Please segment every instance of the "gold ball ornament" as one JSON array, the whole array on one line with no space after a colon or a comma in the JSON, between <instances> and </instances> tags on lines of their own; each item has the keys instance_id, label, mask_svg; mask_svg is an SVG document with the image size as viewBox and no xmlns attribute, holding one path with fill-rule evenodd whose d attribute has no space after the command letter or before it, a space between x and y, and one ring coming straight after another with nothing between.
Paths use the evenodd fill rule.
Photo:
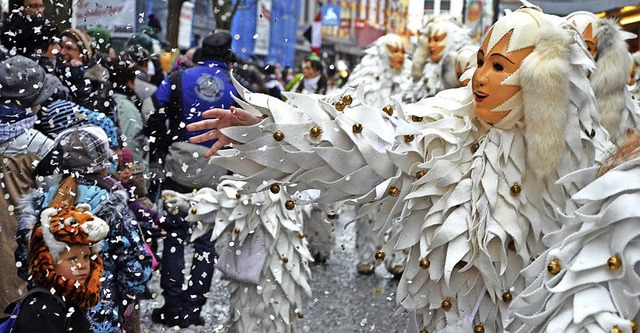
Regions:
<instances>
[{"instance_id":1,"label":"gold ball ornament","mask_svg":"<svg viewBox=\"0 0 640 333\"><path fill-rule=\"evenodd\" d=\"M315 126L310 129L310 136L314 138L316 138L320 137L322 133L322 129L319 127Z\"/></svg>"},{"instance_id":2,"label":"gold ball ornament","mask_svg":"<svg viewBox=\"0 0 640 333\"><path fill-rule=\"evenodd\" d=\"M608 259L607 261L607 265L609 269L609 270L614 271L618 270L622 265L622 261L619 256L619 255L616 254Z\"/></svg>"},{"instance_id":3,"label":"gold ball ornament","mask_svg":"<svg viewBox=\"0 0 640 333\"><path fill-rule=\"evenodd\" d=\"M298 311L297 316L300 320L301 319L304 317L303 313L299 312Z\"/></svg>"},{"instance_id":4,"label":"gold ball ornament","mask_svg":"<svg viewBox=\"0 0 640 333\"><path fill-rule=\"evenodd\" d=\"M485 333L485 329L483 325L481 324L479 324L474 327L474 333Z\"/></svg>"},{"instance_id":5,"label":"gold ball ornament","mask_svg":"<svg viewBox=\"0 0 640 333\"><path fill-rule=\"evenodd\" d=\"M517 182L513 184L510 189L510 194L514 196L516 196L520 194L521 192L521 187Z\"/></svg>"},{"instance_id":6,"label":"gold ball ornament","mask_svg":"<svg viewBox=\"0 0 640 333\"><path fill-rule=\"evenodd\" d=\"M287 257L283 257L282 259L283 263L286 263L284 264L288 263L289 259Z\"/></svg>"},{"instance_id":7,"label":"gold ball ornament","mask_svg":"<svg viewBox=\"0 0 640 333\"><path fill-rule=\"evenodd\" d=\"M393 115L394 111L393 107L391 105L387 105L382 109L388 116L392 116Z\"/></svg>"},{"instance_id":8,"label":"gold ball ornament","mask_svg":"<svg viewBox=\"0 0 640 333\"><path fill-rule=\"evenodd\" d=\"M343 97L342 102L347 106L352 104L353 100L351 95L346 95L344 96Z\"/></svg>"},{"instance_id":9,"label":"gold ball ornament","mask_svg":"<svg viewBox=\"0 0 640 333\"><path fill-rule=\"evenodd\" d=\"M421 170L417 172L415 176L416 176L416 179L420 179L421 178L426 174L426 170Z\"/></svg>"},{"instance_id":10,"label":"gold ball ornament","mask_svg":"<svg viewBox=\"0 0 640 333\"><path fill-rule=\"evenodd\" d=\"M422 258L419 263L420 267L423 269L428 269L430 266L430 261L428 259L424 258Z\"/></svg>"},{"instance_id":11,"label":"gold ball ornament","mask_svg":"<svg viewBox=\"0 0 640 333\"><path fill-rule=\"evenodd\" d=\"M352 129L353 133L358 134L362 132L363 128L362 124L358 123L355 123L352 127Z\"/></svg>"},{"instance_id":12,"label":"gold ball ornament","mask_svg":"<svg viewBox=\"0 0 640 333\"><path fill-rule=\"evenodd\" d=\"M410 142L414 141L415 137L414 135L405 135L404 138L405 143L412 143Z\"/></svg>"},{"instance_id":13,"label":"gold ball ornament","mask_svg":"<svg viewBox=\"0 0 640 333\"><path fill-rule=\"evenodd\" d=\"M274 140L278 142L284 140L285 136L283 132L279 130L273 134L273 136Z\"/></svg>"},{"instance_id":14,"label":"gold ball ornament","mask_svg":"<svg viewBox=\"0 0 640 333\"><path fill-rule=\"evenodd\" d=\"M238 191L235 196L237 198L235 199L240 199L241 197L241 195Z\"/></svg>"},{"instance_id":15,"label":"gold ball ornament","mask_svg":"<svg viewBox=\"0 0 640 333\"><path fill-rule=\"evenodd\" d=\"M623 333L622 329L620 329L616 324L612 329L612 331L610 332L615 333Z\"/></svg>"},{"instance_id":16,"label":"gold ball ornament","mask_svg":"<svg viewBox=\"0 0 640 333\"><path fill-rule=\"evenodd\" d=\"M475 142L471 145L471 149L472 153L475 153L479 148L479 143Z\"/></svg>"},{"instance_id":17,"label":"gold ball ornament","mask_svg":"<svg viewBox=\"0 0 640 333\"><path fill-rule=\"evenodd\" d=\"M295 207L295 202L292 200L287 200L285 203L285 208L288 210L293 210Z\"/></svg>"},{"instance_id":18,"label":"gold ball ornament","mask_svg":"<svg viewBox=\"0 0 640 333\"><path fill-rule=\"evenodd\" d=\"M390 196L395 197L399 195L400 194L400 190L397 187L393 186L389 188L388 193Z\"/></svg>"},{"instance_id":19,"label":"gold ball ornament","mask_svg":"<svg viewBox=\"0 0 640 333\"><path fill-rule=\"evenodd\" d=\"M344 102L342 101L338 101L337 103L336 101L335 107L337 111L342 111L344 110L346 106Z\"/></svg>"},{"instance_id":20,"label":"gold ball ornament","mask_svg":"<svg viewBox=\"0 0 640 333\"><path fill-rule=\"evenodd\" d=\"M279 184L272 184L270 187L270 191L274 194L276 194L280 192L281 188Z\"/></svg>"},{"instance_id":21,"label":"gold ball ornament","mask_svg":"<svg viewBox=\"0 0 640 333\"><path fill-rule=\"evenodd\" d=\"M381 260L382 262L385 258L385 253L381 251L377 251L375 254L375 259L380 262Z\"/></svg>"},{"instance_id":22,"label":"gold ball ornament","mask_svg":"<svg viewBox=\"0 0 640 333\"><path fill-rule=\"evenodd\" d=\"M420 330L419 333L429 333L429 331L428 330L423 328L423 329Z\"/></svg>"},{"instance_id":23,"label":"gold ball ornament","mask_svg":"<svg viewBox=\"0 0 640 333\"><path fill-rule=\"evenodd\" d=\"M505 303L509 303L513 300L513 296L511 292L507 291L502 294L502 299Z\"/></svg>"},{"instance_id":24,"label":"gold ball ornament","mask_svg":"<svg viewBox=\"0 0 640 333\"><path fill-rule=\"evenodd\" d=\"M298 233L298 238L300 239L304 239L305 237L304 233Z\"/></svg>"},{"instance_id":25,"label":"gold ball ornament","mask_svg":"<svg viewBox=\"0 0 640 333\"><path fill-rule=\"evenodd\" d=\"M560 271L562 267L561 268L560 260L557 258L555 258L547 265L547 269L549 273L553 275L557 275Z\"/></svg>"},{"instance_id":26,"label":"gold ball ornament","mask_svg":"<svg viewBox=\"0 0 640 333\"><path fill-rule=\"evenodd\" d=\"M423 121L423 117L412 115L414 116L411 116L412 121L415 122L421 122Z\"/></svg>"},{"instance_id":27,"label":"gold ball ornament","mask_svg":"<svg viewBox=\"0 0 640 333\"><path fill-rule=\"evenodd\" d=\"M452 307L452 303L450 299L448 298L447 298L442 301L441 306L444 311L449 311Z\"/></svg>"},{"instance_id":28,"label":"gold ball ornament","mask_svg":"<svg viewBox=\"0 0 640 333\"><path fill-rule=\"evenodd\" d=\"M328 214L327 217L328 220L335 220L337 217L337 215L335 214Z\"/></svg>"},{"instance_id":29,"label":"gold ball ornament","mask_svg":"<svg viewBox=\"0 0 640 333\"><path fill-rule=\"evenodd\" d=\"M234 233L239 234L241 231L242 230L238 227L235 227L234 232Z\"/></svg>"},{"instance_id":30,"label":"gold ball ornament","mask_svg":"<svg viewBox=\"0 0 640 333\"><path fill-rule=\"evenodd\" d=\"M196 207L192 207L191 209L191 213L194 214L198 213L197 212L197 208Z\"/></svg>"},{"instance_id":31,"label":"gold ball ornament","mask_svg":"<svg viewBox=\"0 0 640 333\"><path fill-rule=\"evenodd\" d=\"M632 320L631 319L630 324L632 332L637 332L639 328L639 327L636 321Z\"/></svg>"}]
</instances>

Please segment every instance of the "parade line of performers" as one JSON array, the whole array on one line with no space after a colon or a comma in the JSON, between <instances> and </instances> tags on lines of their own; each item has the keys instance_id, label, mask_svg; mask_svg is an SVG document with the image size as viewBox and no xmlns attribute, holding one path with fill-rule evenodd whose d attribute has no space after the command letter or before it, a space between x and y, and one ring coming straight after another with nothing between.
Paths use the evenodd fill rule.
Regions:
<instances>
[{"instance_id":1,"label":"parade line of performers","mask_svg":"<svg viewBox=\"0 0 640 333\"><path fill-rule=\"evenodd\" d=\"M414 53L408 57L403 39L388 33L369 45L360 63L337 84L325 76L317 59L306 60L302 72L286 90L271 69L266 69L267 89L257 89L246 66L238 66L228 31L218 30L206 37L194 56L198 65L171 73L147 97L130 103L141 111L137 118L123 112L118 121L128 147L113 141L108 124L97 122L64 128L52 141L33 128L41 106L55 125L54 106L65 83L28 56L12 55L0 64L0 90L3 144L3 212L15 225L1 229L2 240L16 237L18 245L8 261L17 271L1 277L3 306L18 305L12 317L13 332L135 332L141 325L134 318L158 259L164 305L152 312L152 321L170 327L204 324L202 309L216 268L229 280L230 310L222 328L229 332L296 332L296 319L304 317L303 297L311 296L311 263L327 263L339 229L333 227L338 214L355 210L356 252L354 270L370 275L380 263L398 280L397 307L408 314L409 322L399 324L398 330L409 332L637 332L640 308L640 276L635 268L640 258L640 122L635 61L624 40L629 37L615 21L579 11L564 17L549 15L534 6L525 6L500 18L475 45L462 25L448 17L435 17L426 22ZM135 95L135 49L101 65L116 80L121 94ZM190 276L185 276L185 243L195 244ZM144 177L132 177L132 168L147 155ZM162 253L156 253L154 241L164 237ZM139 134L126 125L140 120ZM90 42L76 39L76 47Z\"/></svg>"}]
</instances>

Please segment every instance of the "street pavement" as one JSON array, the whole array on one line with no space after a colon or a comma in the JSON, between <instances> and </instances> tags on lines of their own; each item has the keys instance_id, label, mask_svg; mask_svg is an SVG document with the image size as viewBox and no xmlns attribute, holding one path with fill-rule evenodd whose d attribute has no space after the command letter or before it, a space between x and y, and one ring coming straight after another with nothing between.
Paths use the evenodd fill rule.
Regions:
<instances>
[{"instance_id":1,"label":"street pavement","mask_svg":"<svg viewBox=\"0 0 640 333\"><path fill-rule=\"evenodd\" d=\"M325 266L313 264L311 282L313 295L304 299L302 306L304 317L296 322L296 332L324 332L337 333L368 332L383 332L388 333L403 332L407 322L406 313L402 312L396 315L398 307L395 299L397 283L386 271L383 266L378 266L373 275L364 276L357 273L355 267L355 238L354 223L345 226L345 217L338 220L335 230L336 243L330 259ZM151 312L154 308L162 306L163 300L160 294L159 277L156 271L151 283L151 289L159 295L154 299L141 301L141 320L142 332L174 332L191 333L218 332L220 325L229 312L229 293L226 282L220 278L219 272L215 273L208 301L202 312L206 325L201 327L192 326L186 329L170 328L151 322ZM192 248L188 247L186 259L190 260Z\"/></svg>"}]
</instances>

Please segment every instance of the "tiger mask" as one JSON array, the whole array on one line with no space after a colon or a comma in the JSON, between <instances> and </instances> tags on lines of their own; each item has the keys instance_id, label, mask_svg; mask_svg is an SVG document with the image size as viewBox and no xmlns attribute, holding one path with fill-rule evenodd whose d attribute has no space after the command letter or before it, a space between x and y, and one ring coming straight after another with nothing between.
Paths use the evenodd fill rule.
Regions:
<instances>
[{"instance_id":1,"label":"tiger mask","mask_svg":"<svg viewBox=\"0 0 640 333\"><path fill-rule=\"evenodd\" d=\"M103 263L98 253L102 244L102 240L108 235L109 227L105 221L93 215L90 211L90 206L86 204L79 204L75 206L71 206L64 204L53 204L41 211L39 220L35 225L31 235L28 252L29 272L36 284L48 289L55 289L56 293L63 296L74 304L84 308L89 308L96 305L100 297L100 281L103 271ZM55 273L55 264L61 252L65 250L68 245L89 245L94 253L91 258L89 276L83 285L72 279L67 279Z\"/></svg>"}]
</instances>

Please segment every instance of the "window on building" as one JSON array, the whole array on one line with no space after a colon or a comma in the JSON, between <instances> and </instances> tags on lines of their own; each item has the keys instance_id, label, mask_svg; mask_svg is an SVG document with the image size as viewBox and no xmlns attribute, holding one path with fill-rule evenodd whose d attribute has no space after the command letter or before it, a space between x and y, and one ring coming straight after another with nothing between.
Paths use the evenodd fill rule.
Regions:
<instances>
[{"instance_id":1,"label":"window on building","mask_svg":"<svg viewBox=\"0 0 640 333\"><path fill-rule=\"evenodd\" d=\"M447 0L441 0L440 3L440 10L443 11L449 11L451 6L451 1ZM433 10L435 6L436 1L432 0L425 0L425 7L424 5L425 10Z\"/></svg>"}]
</instances>

